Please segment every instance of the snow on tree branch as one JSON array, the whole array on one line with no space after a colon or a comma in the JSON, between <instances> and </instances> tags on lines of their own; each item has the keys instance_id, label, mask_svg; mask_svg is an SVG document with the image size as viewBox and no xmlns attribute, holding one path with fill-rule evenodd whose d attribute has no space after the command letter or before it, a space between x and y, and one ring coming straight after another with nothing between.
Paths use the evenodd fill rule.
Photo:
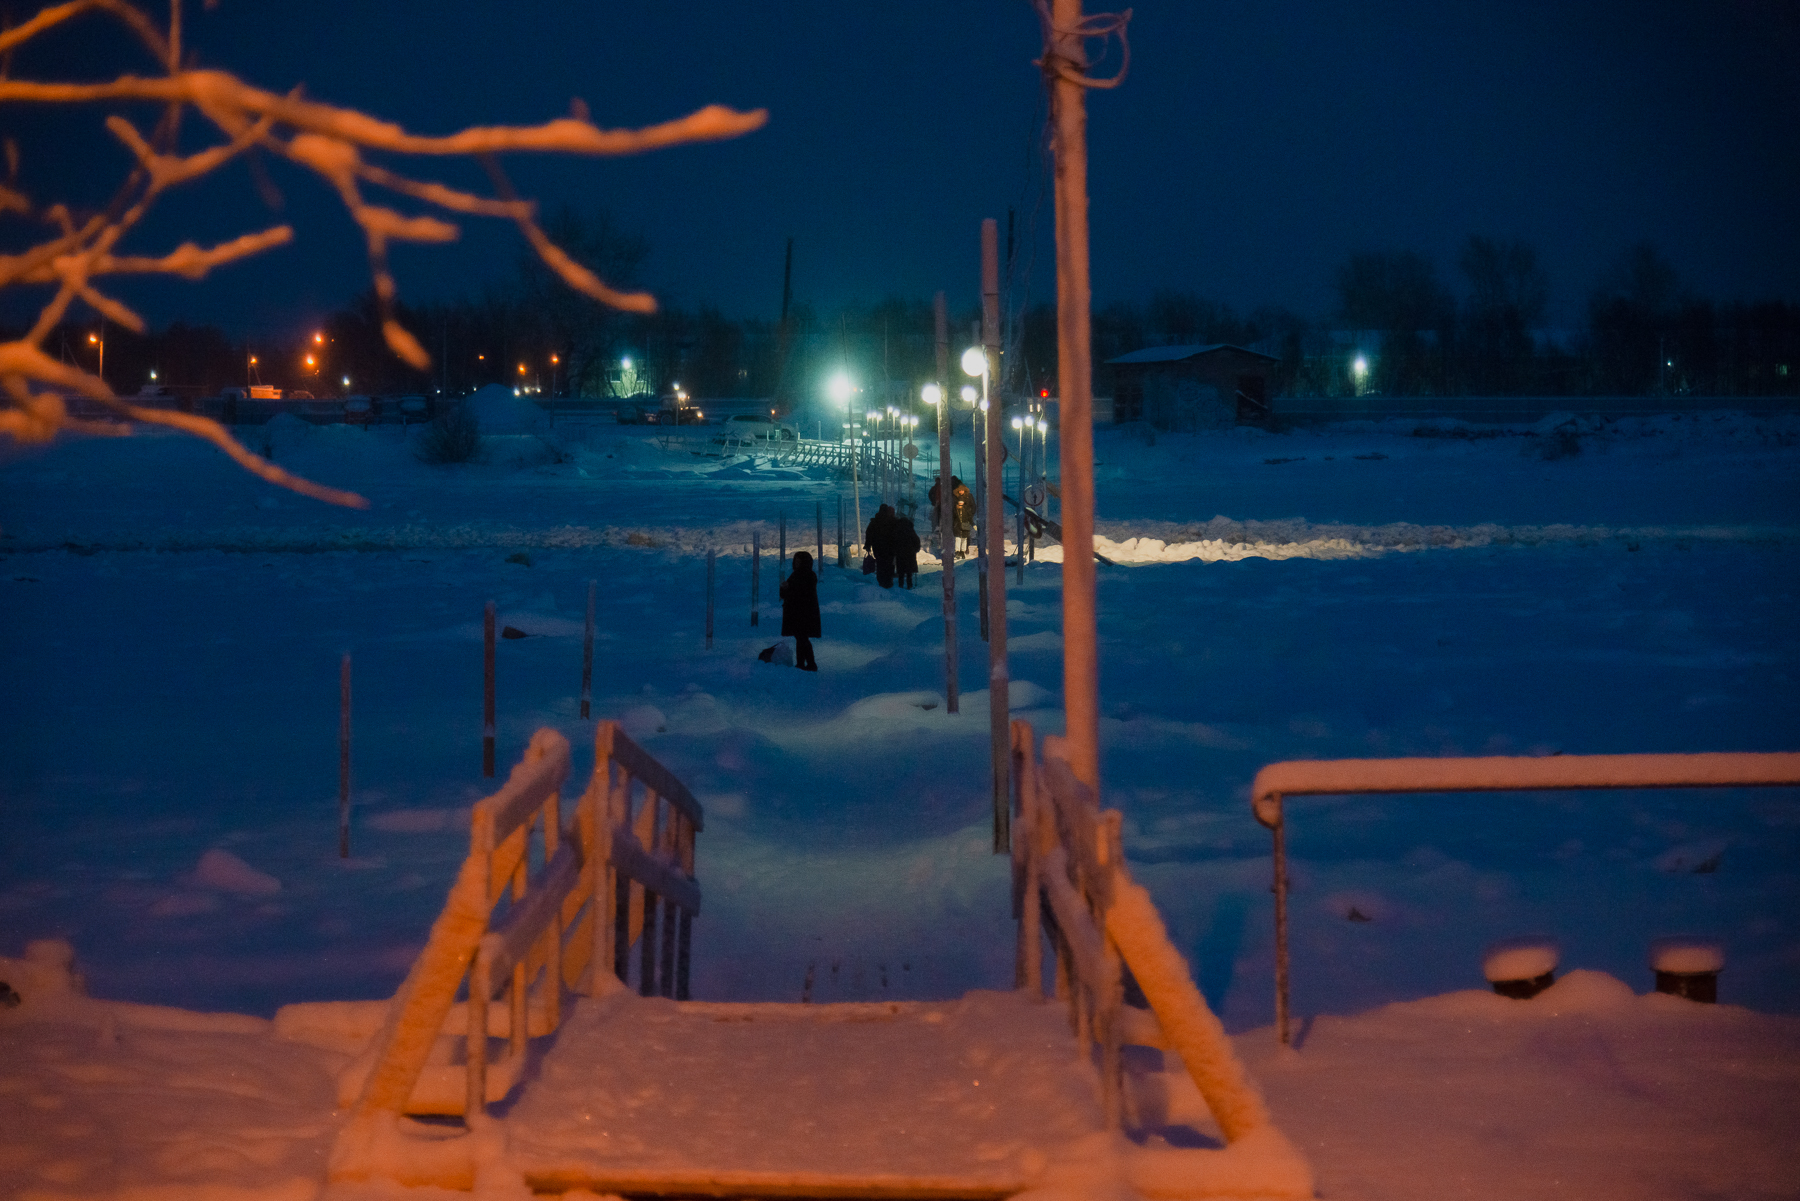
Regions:
<instances>
[{"instance_id":1,"label":"snow on tree branch","mask_svg":"<svg viewBox=\"0 0 1800 1201\"><path fill-rule=\"evenodd\" d=\"M0 255L0 286L50 285L56 288L30 332L0 347L0 434L22 442L48 441L61 432L120 433L130 428L73 417L65 402L70 395L93 399L126 421L173 427L213 442L249 471L273 483L331 503L367 507L362 497L303 481L248 451L220 424L203 417L142 408L119 398L99 377L43 354L43 342L76 301L135 332L145 328L141 317L93 281L119 275L172 275L198 281L213 269L294 240L295 230L283 224L203 248L190 241L164 254L124 254L116 249L164 192L209 174L254 148L277 154L329 182L364 235L384 339L395 355L417 369L429 367L429 356L396 316L398 288L387 263L390 242L453 242L461 229L439 213L513 221L544 264L571 288L613 308L649 313L657 306L650 294L618 292L556 245L538 224L535 203L515 197L499 168L498 156L511 152L614 156L740 136L763 126L768 114L710 105L679 119L640 129L601 129L578 101L572 115L533 126L479 126L442 136L421 135L358 111L250 85L226 71L181 69L179 0L173 0L167 30L127 0L75 0L47 7L22 25L0 32L0 56L53 28L89 13L110 17L136 38L167 74L85 83L0 78L0 103L61 105L140 101L162 102L165 114L148 137L121 114L109 115L106 128L133 154L136 165L106 210L79 218L61 203L36 204L17 185L17 151L7 142L7 179L0 187L0 214L13 213L49 226L51 236L18 254ZM367 154L475 158L487 167L497 195L481 195L366 161ZM221 139L191 156L173 153L175 132L184 109L193 108ZM408 213L365 197L364 188L377 188L435 211Z\"/></svg>"}]
</instances>

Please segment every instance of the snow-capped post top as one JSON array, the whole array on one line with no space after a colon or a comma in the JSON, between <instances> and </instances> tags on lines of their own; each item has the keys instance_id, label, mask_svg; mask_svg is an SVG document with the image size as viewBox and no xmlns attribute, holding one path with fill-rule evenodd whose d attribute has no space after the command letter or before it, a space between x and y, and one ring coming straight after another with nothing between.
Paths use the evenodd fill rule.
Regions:
<instances>
[{"instance_id":1,"label":"snow-capped post top","mask_svg":"<svg viewBox=\"0 0 1800 1201\"><path fill-rule=\"evenodd\" d=\"M1483 958L1484 977L1491 983L1532 980L1554 972L1559 962L1560 950L1555 940L1542 936L1532 936L1503 940L1489 948Z\"/></svg>"},{"instance_id":2,"label":"snow-capped post top","mask_svg":"<svg viewBox=\"0 0 1800 1201\"><path fill-rule=\"evenodd\" d=\"M1655 940L1650 947L1649 964L1654 972L1682 975L1712 974L1721 971L1724 965L1723 947L1718 942L1688 937L1672 937Z\"/></svg>"}]
</instances>

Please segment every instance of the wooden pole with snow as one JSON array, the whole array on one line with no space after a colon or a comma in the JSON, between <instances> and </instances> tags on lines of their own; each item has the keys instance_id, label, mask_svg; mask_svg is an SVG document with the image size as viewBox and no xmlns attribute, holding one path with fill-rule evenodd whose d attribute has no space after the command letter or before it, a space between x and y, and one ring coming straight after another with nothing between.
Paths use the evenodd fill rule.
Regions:
<instances>
[{"instance_id":1,"label":"wooden pole with snow","mask_svg":"<svg viewBox=\"0 0 1800 1201\"><path fill-rule=\"evenodd\" d=\"M1082 0L1054 0L1042 66L1050 81L1053 136L1057 302L1059 421L1063 543L1064 694L1070 767L1077 779L1099 790L1096 571L1093 555L1094 509L1091 338L1085 130L1086 57L1083 42Z\"/></svg>"},{"instance_id":2,"label":"wooden pole with snow","mask_svg":"<svg viewBox=\"0 0 1800 1201\"><path fill-rule=\"evenodd\" d=\"M588 584L584 635L580 714L584 720L591 716L591 689L596 606L597 581L591 579Z\"/></svg>"},{"instance_id":3,"label":"wooden pole with snow","mask_svg":"<svg viewBox=\"0 0 1800 1201\"><path fill-rule=\"evenodd\" d=\"M941 392L938 407L939 476L938 489L939 554L942 566L943 608L947 713L959 713L955 584L955 564L954 499L949 468L952 421L946 293L939 291L934 298L936 365Z\"/></svg>"},{"instance_id":4,"label":"wooden pole with snow","mask_svg":"<svg viewBox=\"0 0 1800 1201\"><path fill-rule=\"evenodd\" d=\"M490 601L484 606L484 690L483 745L483 778L492 778L495 774L495 740L496 718L495 691L495 627L496 609L495 602Z\"/></svg>"},{"instance_id":5,"label":"wooden pole with snow","mask_svg":"<svg viewBox=\"0 0 1800 1201\"><path fill-rule=\"evenodd\" d=\"M715 549L709 547L706 560L705 617L705 647L710 650L713 644L715 599L716 557Z\"/></svg>"},{"instance_id":6,"label":"wooden pole with snow","mask_svg":"<svg viewBox=\"0 0 1800 1201\"><path fill-rule=\"evenodd\" d=\"M753 530L751 565L751 593L750 626L759 627L760 553L760 530Z\"/></svg>"},{"instance_id":7,"label":"wooden pole with snow","mask_svg":"<svg viewBox=\"0 0 1800 1201\"><path fill-rule=\"evenodd\" d=\"M1003 525L1004 442L1003 399L997 386L1000 349L997 221L990 218L981 223L981 255L983 352L986 363L983 386L988 406L984 428L986 443L987 508L983 520L990 530L986 543L989 662L993 829L993 852L1006 854L1010 848L1010 784L1011 735L1009 721L1009 676L1007 660L1006 591Z\"/></svg>"},{"instance_id":8,"label":"wooden pole with snow","mask_svg":"<svg viewBox=\"0 0 1800 1201\"><path fill-rule=\"evenodd\" d=\"M339 844L340 858L349 858L350 768L351 726L351 656L347 653L342 656L340 678L340 749Z\"/></svg>"}]
</instances>

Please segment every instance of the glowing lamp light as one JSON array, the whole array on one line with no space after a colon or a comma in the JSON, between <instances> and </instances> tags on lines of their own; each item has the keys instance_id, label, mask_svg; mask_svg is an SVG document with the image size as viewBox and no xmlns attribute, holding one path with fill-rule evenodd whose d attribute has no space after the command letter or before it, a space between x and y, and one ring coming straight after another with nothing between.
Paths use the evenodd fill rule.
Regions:
<instances>
[{"instance_id":1,"label":"glowing lamp light","mask_svg":"<svg viewBox=\"0 0 1800 1201\"><path fill-rule=\"evenodd\" d=\"M1016 430L1020 430L1023 426L1024 423L1022 418L1015 417L1011 419L1011 427Z\"/></svg>"},{"instance_id":2,"label":"glowing lamp light","mask_svg":"<svg viewBox=\"0 0 1800 1201\"><path fill-rule=\"evenodd\" d=\"M942 403L943 397L943 392L939 385L932 383L927 383L921 390L921 398L924 403L935 405Z\"/></svg>"},{"instance_id":3,"label":"glowing lamp light","mask_svg":"<svg viewBox=\"0 0 1800 1201\"><path fill-rule=\"evenodd\" d=\"M989 403L985 398L979 402L979 408L981 412L986 413L989 409Z\"/></svg>"},{"instance_id":4,"label":"glowing lamp light","mask_svg":"<svg viewBox=\"0 0 1800 1201\"><path fill-rule=\"evenodd\" d=\"M828 384L828 394L832 400L847 407L855 389L853 384L847 374L840 372L832 377Z\"/></svg>"},{"instance_id":5,"label":"glowing lamp light","mask_svg":"<svg viewBox=\"0 0 1800 1201\"><path fill-rule=\"evenodd\" d=\"M322 344L324 340L322 332L316 332L313 336L313 341L317 344Z\"/></svg>"},{"instance_id":6,"label":"glowing lamp light","mask_svg":"<svg viewBox=\"0 0 1800 1201\"><path fill-rule=\"evenodd\" d=\"M630 370L632 366L632 361L629 356L622 359L622 368L626 370Z\"/></svg>"},{"instance_id":7,"label":"glowing lamp light","mask_svg":"<svg viewBox=\"0 0 1800 1201\"><path fill-rule=\"evenodd\" d=\"M961 390L961 397L964 402L972 404L979 398L979 390L972 385L965 385Z\"/></svg>"},{"instance_id":8,"label":"glowing lamp light","mask_svg":"<svg viewBox=\"0 0 1800 1201\"><path fill-rule=\"evenodd\" d=\"M346 375L342 377L342 383L343 387L348 388L350 385L350 377Z\"/></svg>"},{"instance_id":9,"label":"glowing lamp light","mask_svg":"<svg viewBox=\"0 0 1800 1201\"><path fill-rule=\"evenodd\" d=\"M524 374L526 371L526 366L523 362L518 365L518 370L520 374Z\"/></svg>"},{"instance_id":10,"label":"glowing lamp light","mask_svg":"<svg viewBox=\"0 0 1800 1201\"><path fill-rule=\"evenodd\" d=\"M975 377L981 377L987 370L987 362L985 354L980 348L971 347L962 354L961 365L966 374Z\"/></svg>"},{"instance_id":11,"label":"glowing lamp light","mask_svg":"<svg viewBox=\"0 0 1800 1201\"><path fill-rule=\"evenodd\" d=\"M88 338L89 344L98 344L99 342L97 335L90 333Z\"/></svg>"},{"instance_id":12,"label":"glowing lamp light","mask_svg":"<svg viewBox=\"0 0 1800 1201\"><path fill-rule=\"evenodd\" d=\"M1366 375L1368 370L1368 364L1365 357L1359 355L1355 360L1353 366L1354 373L1360 378Z\"/></svg>"},{"instance_id":13,"label":"glowing lamp light","mask_svg":"<svg viewBox=\"0 0 1800 1201\"><path fill-rule=\"evenodd\" d=\"M149 374L150 381L156 381L158 378L158 374L156 370L152 369Z\"/></svg>"},{"instance_id":14,"label":"glowing lamp light","mask_svg":"<svg viewBox=\"0 0 1800 1201\"><path fill-rule=\"evenodd\" d=\"M1040 419L1037 423L1037 429L1040 434L1047 432L1048 426L1046 421Z\"/></svg>"}]
</instances>

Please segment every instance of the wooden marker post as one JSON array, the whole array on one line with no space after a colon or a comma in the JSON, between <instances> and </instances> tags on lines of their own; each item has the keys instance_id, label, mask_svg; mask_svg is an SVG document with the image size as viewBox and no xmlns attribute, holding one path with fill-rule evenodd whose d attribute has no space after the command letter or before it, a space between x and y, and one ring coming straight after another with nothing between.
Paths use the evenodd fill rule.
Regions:
<instances>
[{"instance_id":1,"label":"wooden marker post","mask_svg":"<svg viewBox=\"0 0 1800 1201\"><path fill-rule=\"evenodd\" d=\"M786 539L787 529L785 515L785 510L779 513L779 548L778 581L785 582L787 571L787 544Z\"/></svg>"},{"instance_id":2,"label":"wooden marker post","mask_svg":"<svg viewBox=\"0 0 1800 1201\"><path fill-rule=\"evenodd\" d=\"M340 858L349 858L350 768L351 724L351 656L347 652L341 660L340 687L340 751L339 844Z\"/></svg>"},{"instance_id":3,"label":"wooden marker post","mask_svg":"<svg viewBox=\"0 0 1800 1201\"><path fill-rule=\"evenodd\" d=\"M760 530L753 530L753 537L751 563L751 597L750 626L759 627L760 555Z\"/></svg>"},{"instance_id":4,"label":"wooden marker post","mask_svg":"<svg viewBox=\"0 0 1800 1201\"><path fill-rule=\"evenodd\" d=\"M491 779L495 774L495 741L496 719L495 688L495 634L496 612L495 602L490 601L485 605L484 618L484 691L483 746L483 776Z\"/></svg>"},{"instance_id":5,"label":"wooden marker post","mask_svg":"<svg viewBox=\"0 0 1800 1201\"><path fill-rule=\"evenodd\" d=\"M997 386L1000 351L997 222L986 218L981 227L983 314L983 348L987 363L984 391L991 398L985 415L987 503L982 522L989 530L985 544L988 617L987 632L990 650L990 714L993 787L993 853L1001 854L1010 852L1010 793L1011 739L1009 709L1009 672L1007 656L1006 581L1004 558L1004 407L1002 394Z\"/></svg>"},{"instance_id":6,"label":"wooden marker post","mask_svg":"<svg viewBox=\"0 0 1800 1201\"><path fill-rule=\"evenodd\" d=\"M824 560L823 549L823 534L822 501L816 501L816 508L817 558L816 569L822 570Z\"/></svg>"},{"instance_id":7,"label":"wooden marker post","mask_svg":"<svg viewBox=\"0 0 1800 1201\"><path fill-rule=\"evenodd\" d=\"M1093 551L1094 511L1092 386L1085 91L1084 17L1081 0L1054 0L1042 65L1050 84L1053 143L1057 308L1061 514L1063 534L1064 695L1069 763L1075 777L1099 793L1096 573Z\"/></svg>"},{"instance_id":8,"label":"wooden marker post","mask_svg":"<svg viewBox=\"0 0 1800 1201\"><path fill-rule=\"evenodd\" d=\"M713 644L715 600L716 554L714 549L708 548L706 568L707 566L705 597L706 604L705 621L705 647L710 650Z\"/></svg>"},{"instance_id":9,"label":"wooden marker post","mask_svg":"<svg viewBox=\"0 0 1800 1201\"><path fill-rule=\"evenodd\" d=\"M580 714L583 719L589 718L591 713L591 687L595 625L597 581L591 579L588 583L584 639L580 707Z\"/></svg>"},{"instance_id":10,"label":"wooden marker post","mask_svg":"<svg viewBox=\"0 0 1800 1201\"><path fill-rule=\"evenodd\" d=\"M938 521L939 531L939 553L942 564L943 609L945 650L946 708L951 715L959 712L955 583L956 538L954 530L955 499L952 490L950 466L950 442L953 418L949 374L949 352L946 296L941 290L934 298L937 371L942 391L938 407L939 477Z\"/></svg>"}]
</instances>

